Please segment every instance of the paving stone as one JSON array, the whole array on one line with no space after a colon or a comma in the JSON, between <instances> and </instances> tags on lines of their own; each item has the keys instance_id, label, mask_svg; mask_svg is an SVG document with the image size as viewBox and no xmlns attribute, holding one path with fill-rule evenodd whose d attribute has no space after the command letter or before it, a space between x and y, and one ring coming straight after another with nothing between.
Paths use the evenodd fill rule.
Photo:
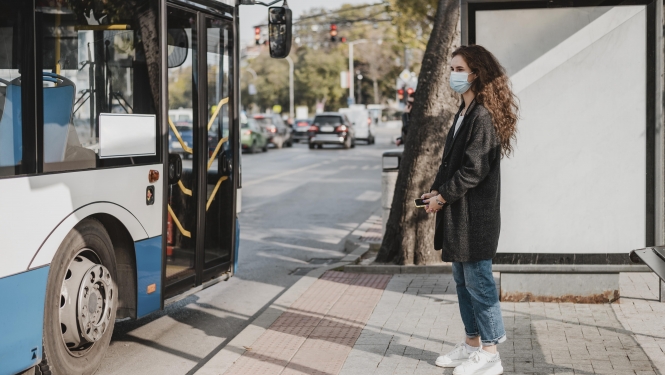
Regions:
<instances>
[{"instance_id":1,"label":"paving stone","mask_svg":"<svg viewBox=\"0 0 665 375\"><path fill-rule=\"evenodd\" d=\"M452 374L452 369L440 369L433 364L437 356L450 350L466 337L461 320L454 282L451 274L420 274L370 275L331 272L319 279L288 309L274 321L270 327L225 374L364 374ZM621 274L621 303L591 305L564 303L501 303L508 340L499 347L505 374L665 374L665 304L656 301L659 285L654 274Z\"/></svg>"}]
</instances>

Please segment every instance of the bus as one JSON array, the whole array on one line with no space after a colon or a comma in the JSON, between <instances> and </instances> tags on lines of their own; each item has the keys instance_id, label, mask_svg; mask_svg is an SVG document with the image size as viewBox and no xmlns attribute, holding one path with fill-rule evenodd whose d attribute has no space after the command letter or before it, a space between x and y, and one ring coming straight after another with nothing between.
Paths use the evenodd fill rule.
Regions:
<instances>
[{"instance_id":1,"label":"bus","mask_svg":"<svg viewBox=\"0 0 665 375\"><path fill-rule=\"evenodd\" d=\"M142 318L185 296L232 276L236 269L238 241L237 200L240 185L239 150L239 5L256 3L251 0L0 0L0 375L21 373L54 374L93 374L108 348L116 320ZM271 56L283 59L290 51L291 11L286 6L269 8Z\"/></svg>"}]
</instances>

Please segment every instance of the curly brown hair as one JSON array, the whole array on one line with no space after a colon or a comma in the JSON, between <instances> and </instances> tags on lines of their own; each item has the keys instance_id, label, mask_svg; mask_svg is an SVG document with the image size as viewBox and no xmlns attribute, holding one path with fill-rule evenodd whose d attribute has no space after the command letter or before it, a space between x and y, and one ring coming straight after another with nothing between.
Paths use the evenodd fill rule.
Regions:
<instances>
[{"instance_id":1,"label":"curly brown hair","mask_svg":"<svg viewBox=\"0 0 665 375\"><path fill-rule=\"evenodd\" d=\"M477 77L473 82L470 89L476 94L475 100L486 107L490 113L502 147L502 156L510 156L513 151L512 141L516 140L517 124L519 116L519 107L518 100L512 91L510 81L504 69L493 54L483 47L478 45L470 45L468 46L461 46L453 52L452 57L461 56L472 71Z\"/></svg>"}]
</instances>

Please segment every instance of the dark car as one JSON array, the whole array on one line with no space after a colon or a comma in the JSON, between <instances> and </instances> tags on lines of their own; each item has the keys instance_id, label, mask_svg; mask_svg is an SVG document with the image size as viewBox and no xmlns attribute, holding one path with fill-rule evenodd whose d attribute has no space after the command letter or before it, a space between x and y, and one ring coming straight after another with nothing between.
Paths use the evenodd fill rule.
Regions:
<instances>
[{"instance_id":1,"label":"dark car","mask_svg":"<svg viewBox=\"0 0 665 375\"><path fill-rule=\"evenodd\" d=\"M324 144L332 144L341 145L346 149L355 147L355 134L354 129L346 115L337 112L321 113L315 117L312 124L309 129L308 133L309 139L309 148L312 149L316 147L322 148Z\"/></svg>"},{"instance_id":2,"label":"dark car","mask_svg":"<svg viewBox=\"0 0 665 375\"><path fill-rule=\"evenodd\" d=\"M297 119L294 121L292 137L295 142L305 141L309 140L308 132L311 125L314 119Z\"/></svg>"},{"instance_id":3,"label":"dark car","mask_svg":"<svg viewBox=\"0 0 665 375\"><path fill-rule=\"evenodd\" d=\"M187 159L192 158L192 154L186 151L184 147L193 148L193 127L191 123L183 122L175 122L175 127L184 145L180 141L176 135L170 127L169 132L169 153L174 154L179 154L183 159Z\"/></svg>"},{"instance_id":4,"label":"dark car","mask_svg":"<svg viewBox=\"0 0 665 375\"><path fill-rule=\"evenodd\" d=\"M278 114L259 114L253 116L256 123L264 129L268 135L268 142L273 144L277 148L281 148L284 146L291 147L293 143L292 134L292 130L284 122Z\"/></svg>"}]
</instances>

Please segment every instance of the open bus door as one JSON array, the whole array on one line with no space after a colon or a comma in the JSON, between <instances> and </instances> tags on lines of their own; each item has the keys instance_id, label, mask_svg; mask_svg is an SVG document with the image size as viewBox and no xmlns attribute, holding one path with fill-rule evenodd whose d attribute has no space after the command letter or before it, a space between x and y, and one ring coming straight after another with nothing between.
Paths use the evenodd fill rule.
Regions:
<instances>
[{"instance_id":1,"label":"open bus door","mask_svg":"<svg viewBox=\"0 0 665 375\"><path fill-rule=\"evenodd\" d=\"M166 261L165 270L166 288L165 297L169 297L230 271L235 241L235 178L233 174L238 161L237 136L237 115L232 104L234 99L234 25L233 18L169 4L167 8L168 78L168 100L169 154L182 156L182 171L180 180L168 188Z\"/></svg>"}]
</instances>

